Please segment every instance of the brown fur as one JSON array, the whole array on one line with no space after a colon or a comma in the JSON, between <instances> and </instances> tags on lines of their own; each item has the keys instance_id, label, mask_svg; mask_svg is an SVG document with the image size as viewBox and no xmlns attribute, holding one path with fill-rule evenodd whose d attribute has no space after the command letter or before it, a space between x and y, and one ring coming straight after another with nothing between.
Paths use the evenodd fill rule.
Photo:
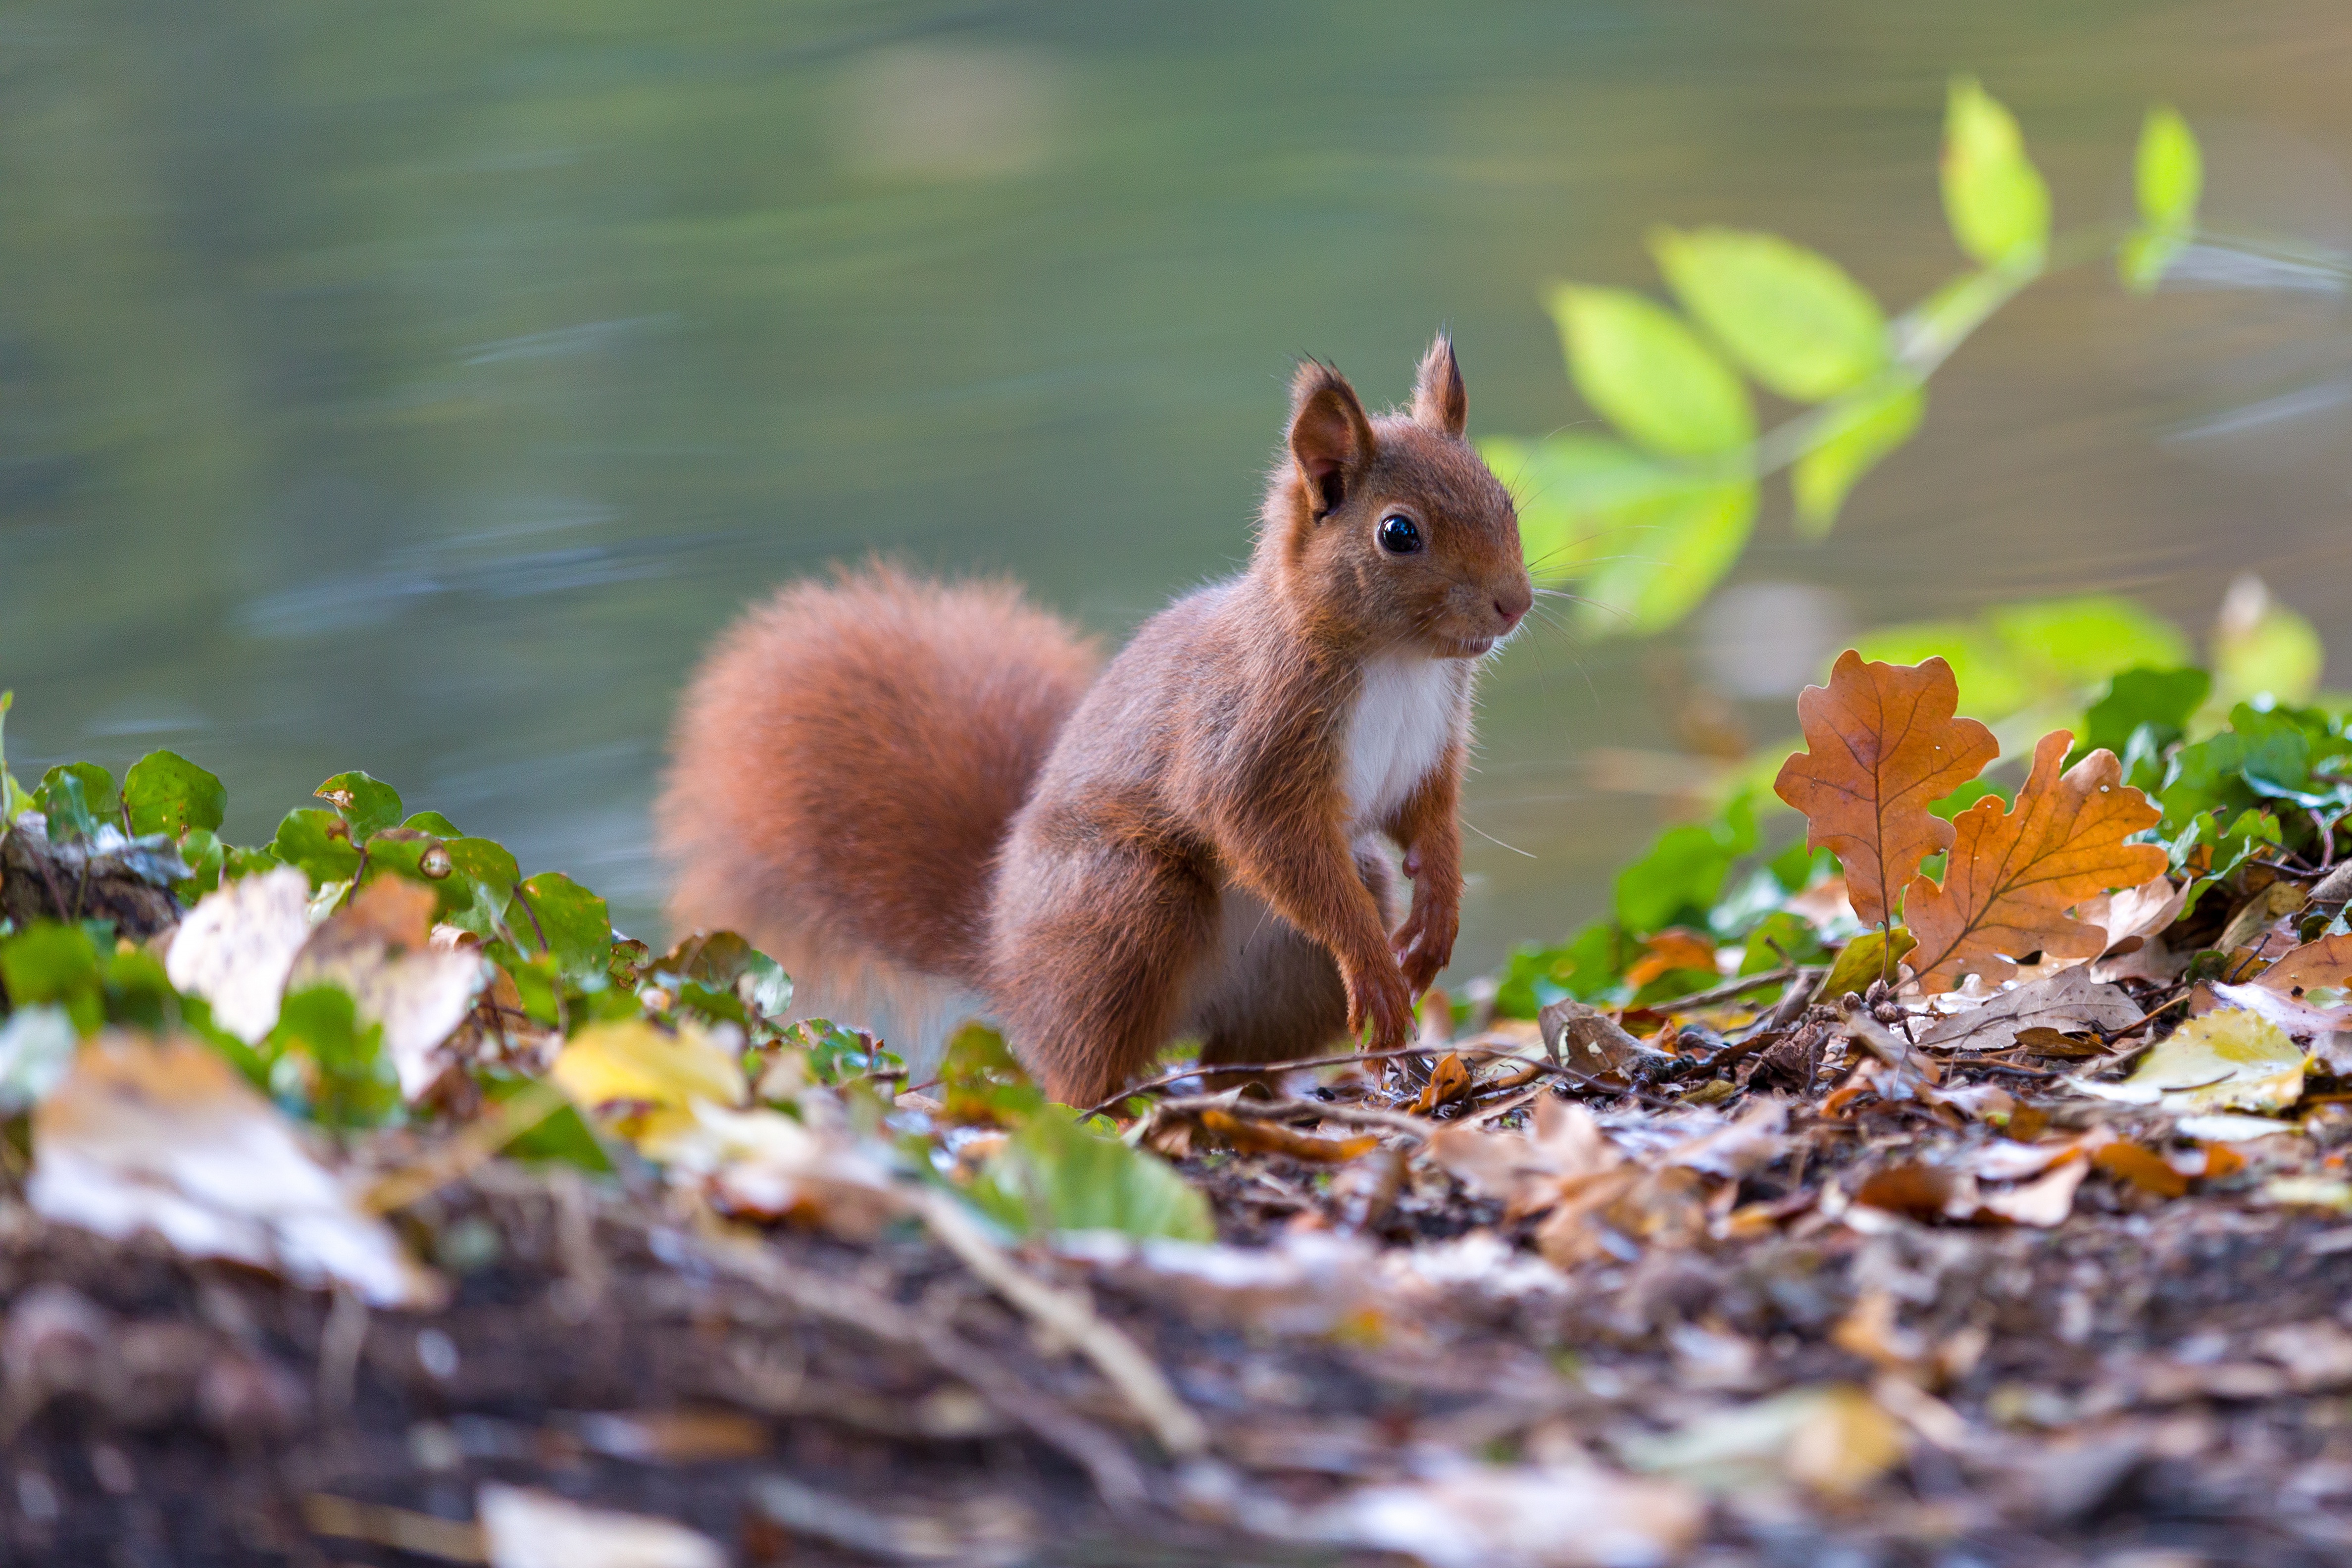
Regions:
<instances>
[{"instance_id":1,"label":"brown fur","mask_svg":"<svg viewBox=\"0 0 2352 1568\"><path fill-rule=\"evenodd\" d=\"M940 976L978 991L1055 1098L1082 1104L1112 1093L1179 1033L1198 1034L1209 1063L1304 1055L1368 1024L1380 1047L1409 1037L1412 1001L1450 958L1462 892L1457 805L1472 661L1520 621L1532 599L1508 496L1461 438L1467 406L1452 348L1441 337L1423 363L1410 413L1370 417L1339 373L1311 362L1294 379L1291 419L1248 571L1182 598L1150 621L1081 699L1091 654L1068 629L1000 586L939 587L883 570L787 590L730 633L688 695L664 807L664 841L682 870L672 910L683 924L734 923L837 988L862 975L901 986ZM1350 726L1373 663L1404 674L1447 726L1417 781L1375 821L1349 800ZM1369 834L1401 847L1414 893L1404 926L1390 937L1389 873ZM1396 555L1377 543L1382 520L1395 513L1417 523L1427 548Z\"/></svg>"}]
</instances>

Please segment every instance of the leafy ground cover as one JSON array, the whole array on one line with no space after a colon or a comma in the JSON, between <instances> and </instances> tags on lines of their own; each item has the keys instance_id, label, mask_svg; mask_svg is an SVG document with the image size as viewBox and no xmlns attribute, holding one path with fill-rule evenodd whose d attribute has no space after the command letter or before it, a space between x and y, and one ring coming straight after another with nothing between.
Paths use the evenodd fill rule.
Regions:
<instances>
[{"instance_id":1,"label":"leafy ground cover","mask_svg":"<svg viewBox=\"0 0 2352 1568\"><path fill-rule=\"evenodd\" d=\"M789 977L730 933L691 933L663 952L611 930L600 900L360 773L338 774L259 847L221 843L221 786L185 758L53 768L28 793L1 765L0 1424L6 1439L0 1533L14 1562L691 1564L728 1562L1627 1563L2337 1562L2352 1552L2352 736L2334 706L2241 697L2248 638L2315 675L2293 626L2244 624L2216 640L2214 667L2135 667L2100 679L2074 731L2029 735L2035 680L1998 683L1998 635L1953 661L1845 658L1799 704L1804 747L1706 820L1670 828L1625 877L1612 917L1426 1009L1418 1046L1205 1083L1181 1062L1108 1106L1047 1106L992 1032L968 1026L925 1080L855 1027L791 1018ZM1960 714L1971 689L2011 691L1992 728Z\"/></svg>"}]
</instances>

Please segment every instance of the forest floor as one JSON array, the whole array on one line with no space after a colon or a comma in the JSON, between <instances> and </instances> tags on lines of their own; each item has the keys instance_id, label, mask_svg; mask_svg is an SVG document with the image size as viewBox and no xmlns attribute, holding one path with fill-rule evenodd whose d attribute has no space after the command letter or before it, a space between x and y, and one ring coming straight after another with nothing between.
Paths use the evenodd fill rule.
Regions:
<instances>
[{"instance_id":1,"label":"forest floor","mask_svg":"<svg viewBox=\"0 0 2352 1568\"><path fill-rule=\"evenodd\" d=\"M1217 1243L1082 1237L1055 1251L951 1247L918 1222L739 1230L681 1201L646 1164L596 1182L567 1169L483 1163L397 1212L400 1231L455 1283L439 1310L371 1310L358 1298L0 1210L7 1561L29 1563L377 1563L523 1561L492 1538L561 1540L566 1502L684 1524L701 1541L590 1518L593 1549L545 1563L1535 1563L2319 1564L2352 1559L2352 1223L2289 1197L2341 1168L2330 1116L2246 1143L2179 1139L2156 1111L2070 1092L2034 1058L1951 1068L1910 1098L1819 1008L1756 1017L1797 1053L1717 1048L1715 1070L1623 1094L1504 1055L1431 1113L1413 1081L1445 1055L1326 1070L1297 1106L1225 1122L1227 1145L1303 1140L1295 1150L1207 1148L1220 1099L1163 1101L1152 1136L1213 1202ZM1455 1046L1523 1047L1534 1030L1508 1025Z\"/></svg>"}]
</instances>

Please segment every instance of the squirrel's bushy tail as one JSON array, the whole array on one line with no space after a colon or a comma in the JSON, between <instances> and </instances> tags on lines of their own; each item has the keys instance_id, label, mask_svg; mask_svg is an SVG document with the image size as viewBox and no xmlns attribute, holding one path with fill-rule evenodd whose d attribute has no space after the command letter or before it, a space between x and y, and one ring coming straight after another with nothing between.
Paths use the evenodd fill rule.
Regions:
<instances>
[{"instance_id":1,"label":"squirrel's bushy tail","mask_svg":"<svg viewBox=\"0 0 2352 1568\"><path fill-rule=\"evenodd\" d=\"M1062 620L1029 605L1009 582L933 583L881 564L792 585L740 618L707 658L681 704L657 816L658 840L676 877L669 911L677 930L735 928L782 963L796 984L794 1013L882 1029L902 1053L919 1059L982 984L990 865L1060 727L1083 693L1099 660L1096 647Z\"/></svg>"}]
</instances>

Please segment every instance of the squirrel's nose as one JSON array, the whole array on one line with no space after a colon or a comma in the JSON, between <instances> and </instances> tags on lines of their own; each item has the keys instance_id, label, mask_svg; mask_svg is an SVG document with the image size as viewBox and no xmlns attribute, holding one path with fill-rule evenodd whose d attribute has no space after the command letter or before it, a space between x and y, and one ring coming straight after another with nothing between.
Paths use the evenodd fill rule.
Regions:
<instances>
[{"instance_id":1,"label":"squirrel's nose","mask_svg":"<svg viewBox=\"0 0 2352 1568\"><path fill-rule=\"evenodd\" d=\"M1502 622L1505 633L1512 629L1528 612L1532 603L1531 587L1522 584L1497 594L1493 600L1493 605Z\"/></svg>"}]
</instances>

